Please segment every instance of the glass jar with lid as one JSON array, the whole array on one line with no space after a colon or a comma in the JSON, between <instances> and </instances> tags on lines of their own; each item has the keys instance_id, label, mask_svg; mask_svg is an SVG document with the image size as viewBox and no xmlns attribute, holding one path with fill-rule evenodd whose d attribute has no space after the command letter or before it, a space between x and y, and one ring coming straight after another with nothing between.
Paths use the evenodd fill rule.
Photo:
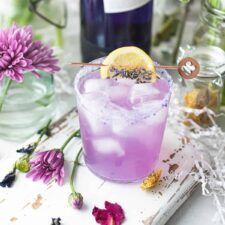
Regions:
<instances>
[{"instance_id":1,"label":"glass jar with lid","mask_svg":"<svg viewBox=\"0 0 225 225\"><path fill-rule=\"evenodd\" d=\"M200 13L199 22L196 28L194 35L193 41L194 45L211 45L219 47L225 50L225 37L224 39L225 33L225 0L203 0Z\"/></svg>"},{"instance_id":2,"label":"glass jar with lid","mask_svg":"<svg viewBox=\"0 0 225 225\"><path fill-rule=\"evenodd\" d=\"M211 46L202 46L196 47L192 46L182 50L178 59L179 62L182 58L189 57L193 57L199 62L200 66L200 71L199 75L195 78L191 80L187 80L183 82L184 86L183 91L184 91L183 98L183 103L185 107L192 109L197 109L186 113L187 120L185 123L189 125L191 120L203 127L209 126L211 124L211 120L209 115L205 109L211 110L216 113L220 110L220 102L221 102L225 70L225 52L221 49L217 47Z\"/></svg>"}]
</instances>

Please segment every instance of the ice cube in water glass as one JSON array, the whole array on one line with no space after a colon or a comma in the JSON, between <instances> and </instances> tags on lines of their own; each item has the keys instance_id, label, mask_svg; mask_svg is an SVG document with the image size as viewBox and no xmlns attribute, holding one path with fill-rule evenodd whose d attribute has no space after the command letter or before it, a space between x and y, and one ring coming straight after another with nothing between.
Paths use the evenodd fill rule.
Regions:
<instances>
[{"instance_id":1,"label":"ice cube in water glass","mask_svg":"<svg viewBox=\"0 0 225 225\"><path fill-rule=\"evenodd\" d=\"M120 143L114 140L116 139L108 138L100 138L102 139L97 139L93 140L93 145L97 152L104 154L114 154L118 156L123 156L125 153L120 144L118 144Z\"/></svg>"},{"instance_id":2,"label":"ice cube in water glass","mask_svg":"<svg viewBox=\"0 0 225 225\"><path fill-rule=\"evenodd\" d=\"M100 92L105 90L110 87L111 84L111 80L107 79L103 79L95 78L94 79L90 79L85 81L84 85L84 89L85 93L96 92Z\"/></svg>"},{"instance_id":3,"label":"ice cube in water glass","mask_svg":"<svg viewBox=\"0 0 225 225\"><path fill-rule=\"evenodd\" d=\"M131 104L134 105L140 104L149 101L154 100L160 97L160 91L156 88L153 87L152 84L148 83L142 83L140 84L136 84L131 88L130 99Z\"/></svg>"},{"instance_id":4,"label":"ice cube in water glass","mask_svg":"<svg viewBox=\"0 0 225 225\"><path fill-rule=\"evenodd\" d=\"M119 85L117 86L112 86L108 91L110 100L115 104L125 108L130 106L129 101L130 87L128 86L123 85Z\"/></svg>"}]
</instances>

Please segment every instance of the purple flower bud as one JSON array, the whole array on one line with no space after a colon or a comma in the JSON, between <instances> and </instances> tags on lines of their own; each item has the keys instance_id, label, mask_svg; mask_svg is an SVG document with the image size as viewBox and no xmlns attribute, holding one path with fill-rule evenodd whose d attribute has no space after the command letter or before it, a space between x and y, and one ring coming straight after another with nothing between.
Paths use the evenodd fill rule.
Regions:
<instances>
[{"instance_id":1,"label":"purple flower bud","mask_svg":"<svg viewBox=\"0 0 225 225\"><path fill-rule=\"evenodd\" d=\"M71 193L69 197L69 202L71 206L75 209L81 209L83 205L83 197L80 193L76 193L76 194Z\"/></svg>"},{"instance_id":2,"label":"purple flower bud","mask_svg":"<svg viewBox=\"0 0 225 225\"><path fill-rule=\"evenodd\" d=\"M63 183L65 173L64 168L64 156L63 152L58 149L54 149L52 150L35 153L37 154L35 156L30 162L31 167L29 172L26 177L31 177L34 181L41 180L45 183L49 183L50 180L55 179L59 185L62 185Z\"/></svg>"}]
</instances>

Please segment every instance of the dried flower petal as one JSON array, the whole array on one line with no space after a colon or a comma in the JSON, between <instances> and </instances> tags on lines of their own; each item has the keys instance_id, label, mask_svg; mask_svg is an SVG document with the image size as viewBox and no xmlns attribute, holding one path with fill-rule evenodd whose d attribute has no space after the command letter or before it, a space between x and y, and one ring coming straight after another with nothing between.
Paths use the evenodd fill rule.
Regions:
<instances>
[{"instance_id":1,"label":"dried flower petal","mask_svg":"<svg viewBox=\"0 0 225 225\"><path fill-rule=\"evenodd\" d=\"M146 179L145 178L141 185L142 190L144 190L152 188L156 186L156 185L160 179L162 172L162 170L161 169L157 169L154 173L153 171Z\"/></svg>"},{"instance_id":2,"label":"dried flower petal","mask_svg":"<svg viewBox=\"0 0 225 225\"><path fill-rule=\"evenodd\" d=\"M6 175L2 181L0 182L0 186L4 188L7 187L9 187L10 188L13 184L15 180L16 176L16 169L13 170L13 171Z\"/></svg>"},{"instance_id":3,"label":"dried flower petal","mask_svg":"<svg viewBox=\"0 0 225 225\"><path fill-rule=\"evenodd\" d=\"M123 210L121 206L120 205L116 203L114 204L107 201L105 201L105 206L106 210L110 212L113 216L114 221L115 219L115 225L120 225L125 218Z\"/></svg>"},{"instance_id":4,"label":"dried flower petal","mask_svg":"<svg viewBox=\"0 0 225 225\"><path fill-rule=\"evenodd\" d=\"M122 208L119 204L116 203L114 204L107 201L105 201L105 209L100 209L96 207L93 208L92 214L95 218L96 222L102 225L121 225L125 218L123 209Z\"/></svg>"},{"instance_id":5,"label":"dried flower petal","mask_svg":"<svg viewBox=\"0 0 225 225\"><path fill-rule=\"evenodd\" d=\"M92 213L92 214L95 218L96 222L102 225L115 225L115 224L112 214L108 211L104 209L100 209L96 207L94 207Z\"/></svg>"},{"instance_id":6,"label":"dried flower petal","mask_svg":"<svg viewBox=\"0 0 225 225\"><path fill-rule=\"evenodd\" d=\"M184 97L184 105L189 108L196 109L202 109L206 107L211 108L209 109L215 110L217 106L219 97L219 91L210 87L208 88L209 87L205 88L195 88L192 90L186 93ZM187 121L190 120L194 121L194 122L201 126L207 126L211 125L210 120L210 118L206 112L204 112L197 115L194 113L185 113L185 114L188 120L184 121L185 125L189 126L191 125L189 121Z\"/></svg>"}]
</instances>

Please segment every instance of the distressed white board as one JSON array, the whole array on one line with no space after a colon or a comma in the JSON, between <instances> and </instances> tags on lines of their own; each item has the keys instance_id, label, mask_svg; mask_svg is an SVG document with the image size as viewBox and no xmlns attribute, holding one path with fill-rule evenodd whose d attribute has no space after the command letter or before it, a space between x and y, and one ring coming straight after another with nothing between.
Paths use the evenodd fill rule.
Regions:
<instances>
[{"instance_id":1,"label":"distressed white board","mask_svg":"<svg viewBox=\"0 0 225 225\"><path fill-rule=\"evenodd\" d=\"M74 140L68 147L65 153L66 163L66 173L67 175L64 186L60 187L54 182L47 186L39 182L34 182L26 178L24 174L19 174L18 179L13 187L9 189L0 188L0 225L9 225L13 224L18 225L46 225L51 224L51 217L61 217L63 225L92 225L96 224L95 220L91 213L92 209L95 205L102 208L105 200L119 203L123 208L126 214L126 219L123 225L163 225L176 210L188 197L197 184L189 174L192 170L194 166L195 150L191 142L187 143L187 139L175 135L171 129L167 127L164 137L160 158L157 167L163 169L163 177L158 186L150 191L141 191L139 183L125 184L121 184L105 181L95 176L87 169L85 165L79 167L75 182L76 189L81 192L84 198L85 203L84 208L80 211L72 209L68 204L67 199L70 193L69 184L69 179L73 161L77 152L81 146L81 141L78 139ZM52 137L45 141L37 150L45 150L61 146L66 137L75 129L79 128L78 118L75 109L52 125ZM3 177L18 156L14 149L0 148L0 179ZM36 209L34 203L38 195L41 196L41 200Z\"/></svg>"}]
</instances>

